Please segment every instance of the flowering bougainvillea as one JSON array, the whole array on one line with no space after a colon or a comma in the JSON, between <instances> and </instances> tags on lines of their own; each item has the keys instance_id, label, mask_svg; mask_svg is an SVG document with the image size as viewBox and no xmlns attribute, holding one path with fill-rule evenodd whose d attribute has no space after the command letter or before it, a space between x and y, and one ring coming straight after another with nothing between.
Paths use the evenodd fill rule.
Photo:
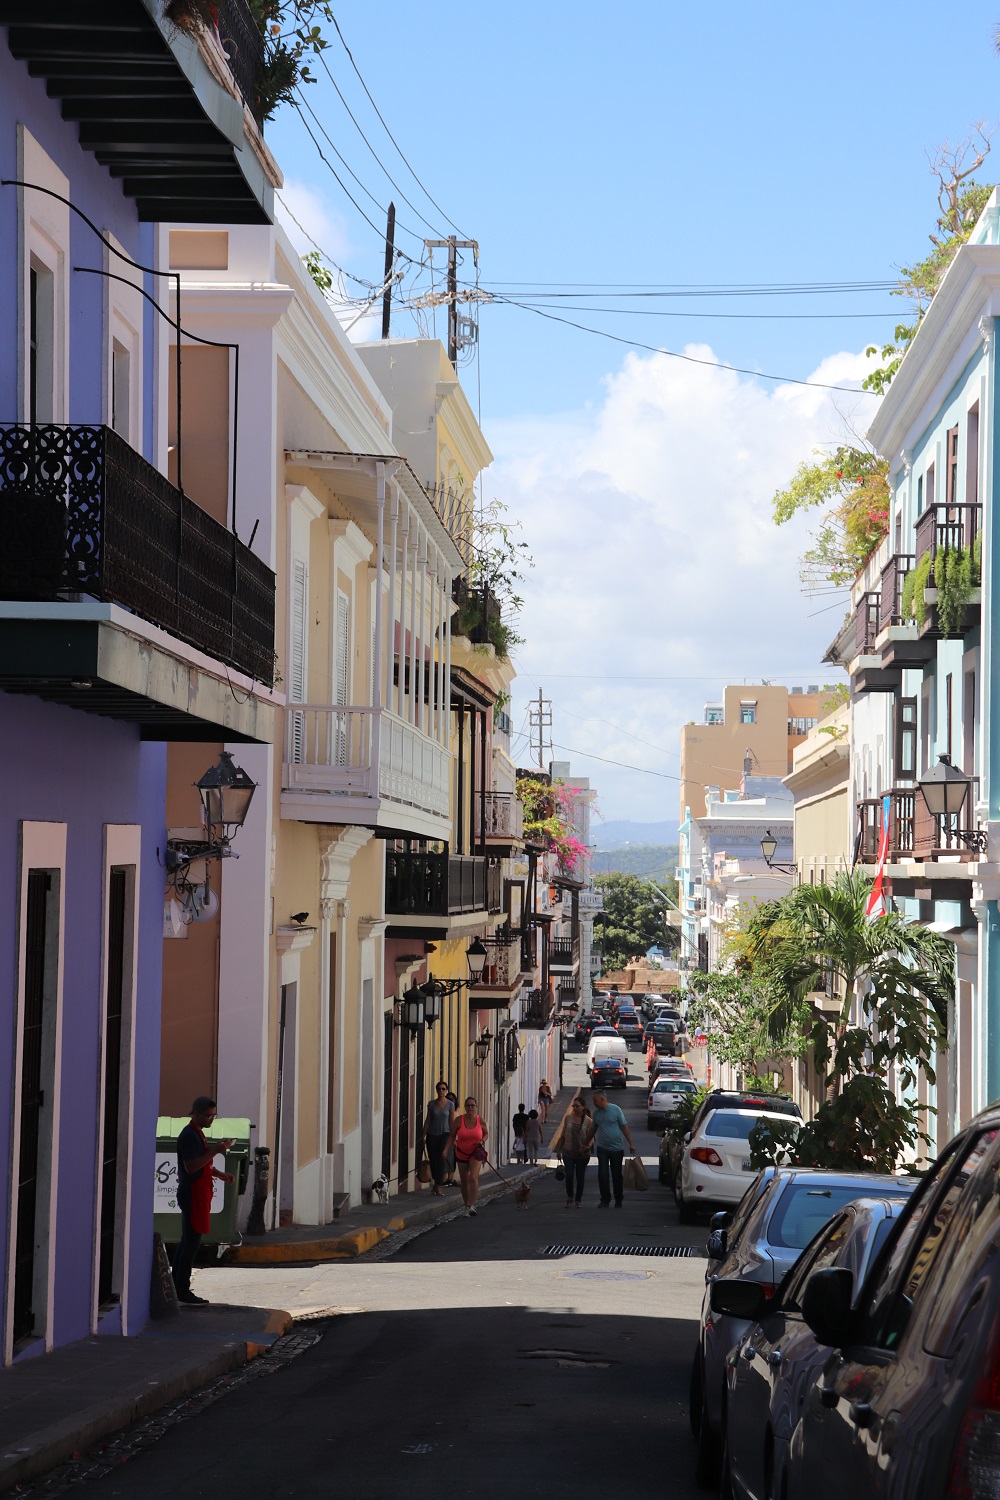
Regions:
<instances>
[{"instance_id":1,"label":"flowering bougainvillea","mask_svg":"<svg viewBox=\"0 0 1000 1500\"><path fill-rule=\"evenodd\" d=\"M524 806L524 834L530 841L542 844L554 853L562 870L571 875L583 864L589 852L587 846L570 831L575 824L575 809L583 804L592 804L595 795L586 789L568 786L560 782L552 783L533 777L518 777L517 794Z\"/></svg>"}]
</instances>

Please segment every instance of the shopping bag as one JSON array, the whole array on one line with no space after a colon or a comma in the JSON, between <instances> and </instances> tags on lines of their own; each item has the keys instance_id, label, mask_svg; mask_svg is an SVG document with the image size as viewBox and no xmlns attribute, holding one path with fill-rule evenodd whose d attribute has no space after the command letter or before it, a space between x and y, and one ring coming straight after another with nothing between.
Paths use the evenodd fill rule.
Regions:
<instances>
[{"instance_id":1,"label":"shopping bag","mask_svg":"<svg viewBox=\"0 0 1000 1500\"><path fill-rule=\"evenodd\" d=\"M641 1158L633 1155L623 1163L623 1177L624 1185L627 1190L642 1192L647 1191L649 1187L649 1178Z\"/></svg>"}]
</instances>

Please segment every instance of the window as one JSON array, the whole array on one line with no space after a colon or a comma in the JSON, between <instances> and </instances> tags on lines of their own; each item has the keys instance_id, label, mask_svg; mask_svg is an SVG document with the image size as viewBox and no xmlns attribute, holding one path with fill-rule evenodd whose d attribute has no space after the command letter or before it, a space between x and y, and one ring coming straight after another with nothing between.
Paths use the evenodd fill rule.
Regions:
<instances>
[{"instance_id":1,"label":"window","mask_svg":"<svg viewBox=\"0 0 1000 1500\"><path fill-rule=\"evenodd\" d=\"M928 466L925 477L925 494L926 508L929 509L934 505L935 499L935 466L933 463Z\"/></svg>"},{"instance_id":2,"label":"window","mask_svg":"<svg viewBox=\"0 0 1000 1500\"><path fill-rule=\"evenodd\" d=\"M914 780L917 773L917 697L898 697L895 706L895 738L894 755L896 780Z\"/></svg>"},{"instance_id":3,"label":"window","mask_svg":"<svg viewBox=\"0 0 1000 1500\"><path fill-rule=\"evenodd\" d=\"M963 766L967 775L975 777L976 771L975 738L977 698L975 669L964 672L963 683Z\"/></svg>"},{"instance_id":4,"label":"window","mask_svg":"<svg viewBox=\"0 0 1000 1500\"><path fill-rule=\"evenodd\" d=\"M979 405L977 401L967 414L966 471L966 502L970 504L978 504L980 452L979 417Z\"/></svg>"},{"instance_id":5,"label":"window","mask_svg":"<svg viewBox=\"0 0 1000 1500\"><path fill-rule=\"evenodd\" d=\"M946 504L955 505L958 495L958 452L959 430L956 426L948 430L946 437L946 455L947 459L946 476Z\"/></svg>"},{"instance_id":6,"label":"window","mask_svg":"<svg viewBox=\"0 0 1000 1500\"><path fill-rule=\"evenodd\" d=\"M722 725L724 722L724 710L720 707L712 706L705 709L705 723L708 725Z\"/></svg>"},{"instance_id":7,"label":"window","mask_svg":"<svg viewBox=\"0 0 1000 1500\"><path fill-rule=\"evenodd\" d=\"M782 1290L781 1299L781 1308L783 1312L799 1311L806 1283L814 1271L834 1266L853 1224L853 1215L845 1213L830 1222L819 1243L811 1253L802 1257Z\"/></svg>"},{"instance_id":8,"label":"window","mask_svg":"<svg viewBox=\"0 0 1000 1500\"><path fill-rule=\"evenodd\" d=\"M111 395L111 425L114 431L127 441L130 439L131 351L115 338L112 344Z\"/></svg>"},{"instance_id":9,"label":"window","mask_svg":"<svg viewBox=\"0 0 1000 1500\"><path fill-rule=\"evenodd\" d=\"M740 704L740 723L746 725L751 725L757 723L757 706L756 702L745 702Z\"/></svg>"},{"instance_id":10,"label":"window","mask_svg":"<svg viewBox=\"0 0 1000 1500\"><path fill-rule=\"evenodd\" d=\"M803 1249L840 1209L859 1195L860 1189L856 1184L820 1187L803 1182L792 1182L785 1191L768 1226L767 1239L769 1244L785 1248Z\"/></svg>"},{"instance_id":11,"label":"window","mask_svg":"<svg viewBox=\"0 0 1000 1500\"><path fill-rule=\"evenodd\" d=\"M33 259L29 272L28 353L28 419L31 424L54 421L54 305L55 285L53 273L46 267Z\"/></svg>"},{"instance_id":12,"label":"window","mask_svg":"<svg viewBox=\"0 0 1000 1500\"><path fill-rule=\"evenodd\" d=\"M952 759L953 725L953 673L947 673L945 681L945 692L946 754L949 760Z\"/></svg>"}]
</instances>

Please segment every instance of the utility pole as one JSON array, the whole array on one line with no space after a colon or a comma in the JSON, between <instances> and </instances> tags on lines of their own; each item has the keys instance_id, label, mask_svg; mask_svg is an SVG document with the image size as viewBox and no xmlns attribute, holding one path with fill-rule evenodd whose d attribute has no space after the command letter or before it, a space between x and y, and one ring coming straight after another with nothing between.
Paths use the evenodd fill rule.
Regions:
<instances>
[{"instance_id":1,"label":"utility pole","mask_svg":"<svg viewBox=\"0 0 1000 1500\"><path fill-rule=\"evenodd\" d=\"M447 289L448 315L448 357L452 364L457 367L458 343L458 321L457 304L458 300L457 277L457 249L462 248L472 249L478 259L478 242L471 240L459 240L454 235L445 240L425 240L425 244L429 249L444 248L448 251Z\"/></svg>"},{"instance_id":2,"label":"utility pole","mask_svg":"<svg viewBox=\"0 0 1000 1500\"><path fill-rule=\"evenodd\" d=\"M395 207L391 201L388 208L386 239L385 268L385 286L383 296L382 331L381 338L386 341L390 335L391 300L392 286L390 279L393 267L394 249Z\"/></svg>"},{"instance_id":3,"label":"utility pole","mask_svg":"<svg viewBox=\"0 0 1000 1500\"><path fill-rule=\"evenodd\" d=\"M529 705L529 726L531 750L537 757L538 768L544 771L544 757L546 750L551 754L553 747L551 738L552 718L552 707L551 700L545 700L540 687L537 702Z\"/></svg>"}]
</instances>

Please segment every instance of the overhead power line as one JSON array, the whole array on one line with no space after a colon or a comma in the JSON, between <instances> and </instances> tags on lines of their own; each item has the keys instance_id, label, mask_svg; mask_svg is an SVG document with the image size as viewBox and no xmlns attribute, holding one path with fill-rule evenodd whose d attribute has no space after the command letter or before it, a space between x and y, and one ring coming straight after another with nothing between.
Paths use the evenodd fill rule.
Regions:
<instances>
[{"instance_id":1,"label":"overhead power line","mask_svg":"<svg viewBox=\"0 0 1000 1500\"><path fill-rule=\"evenodd\" d=\"M747 367L740 367L723 361L706 359L696 356L673 351L615 334L609 331L584 325L555 313L509 298L496 297L496 301L502 304L519 307L547 320L554 321L620 344L702 366L746 374L754 378L818 389L832 390L855 395L864 394L858 387L808 380L769 373Z\"/></svg>"},{"instance_id":2,"label":"overhead power line","mask_svg":"<svg viewBox=\"0 0 1000 1500\"><path fill-rule=\"evenodd\" d=\"M553 741L554 747L567 751L571 754L580 756L633 771L651 775L664 779L670 779L679 782L683 779L675 774L659 772L599 756L563 745Z\"/></svg>"},{"instance_id":3,"label":"overhead power line","mask_svg":"<svg viewBox=\"0 0 1000 1500\"><path fill-rule=\"evenodd\" d=\"M356 63L335 16L331 16L335 29L354 70L388 137L409 172L429 201L452 228L465 237L465 232L450 218L436 201L418 176L397 142L376 103Z\"/></svg>"}]
</instances>

